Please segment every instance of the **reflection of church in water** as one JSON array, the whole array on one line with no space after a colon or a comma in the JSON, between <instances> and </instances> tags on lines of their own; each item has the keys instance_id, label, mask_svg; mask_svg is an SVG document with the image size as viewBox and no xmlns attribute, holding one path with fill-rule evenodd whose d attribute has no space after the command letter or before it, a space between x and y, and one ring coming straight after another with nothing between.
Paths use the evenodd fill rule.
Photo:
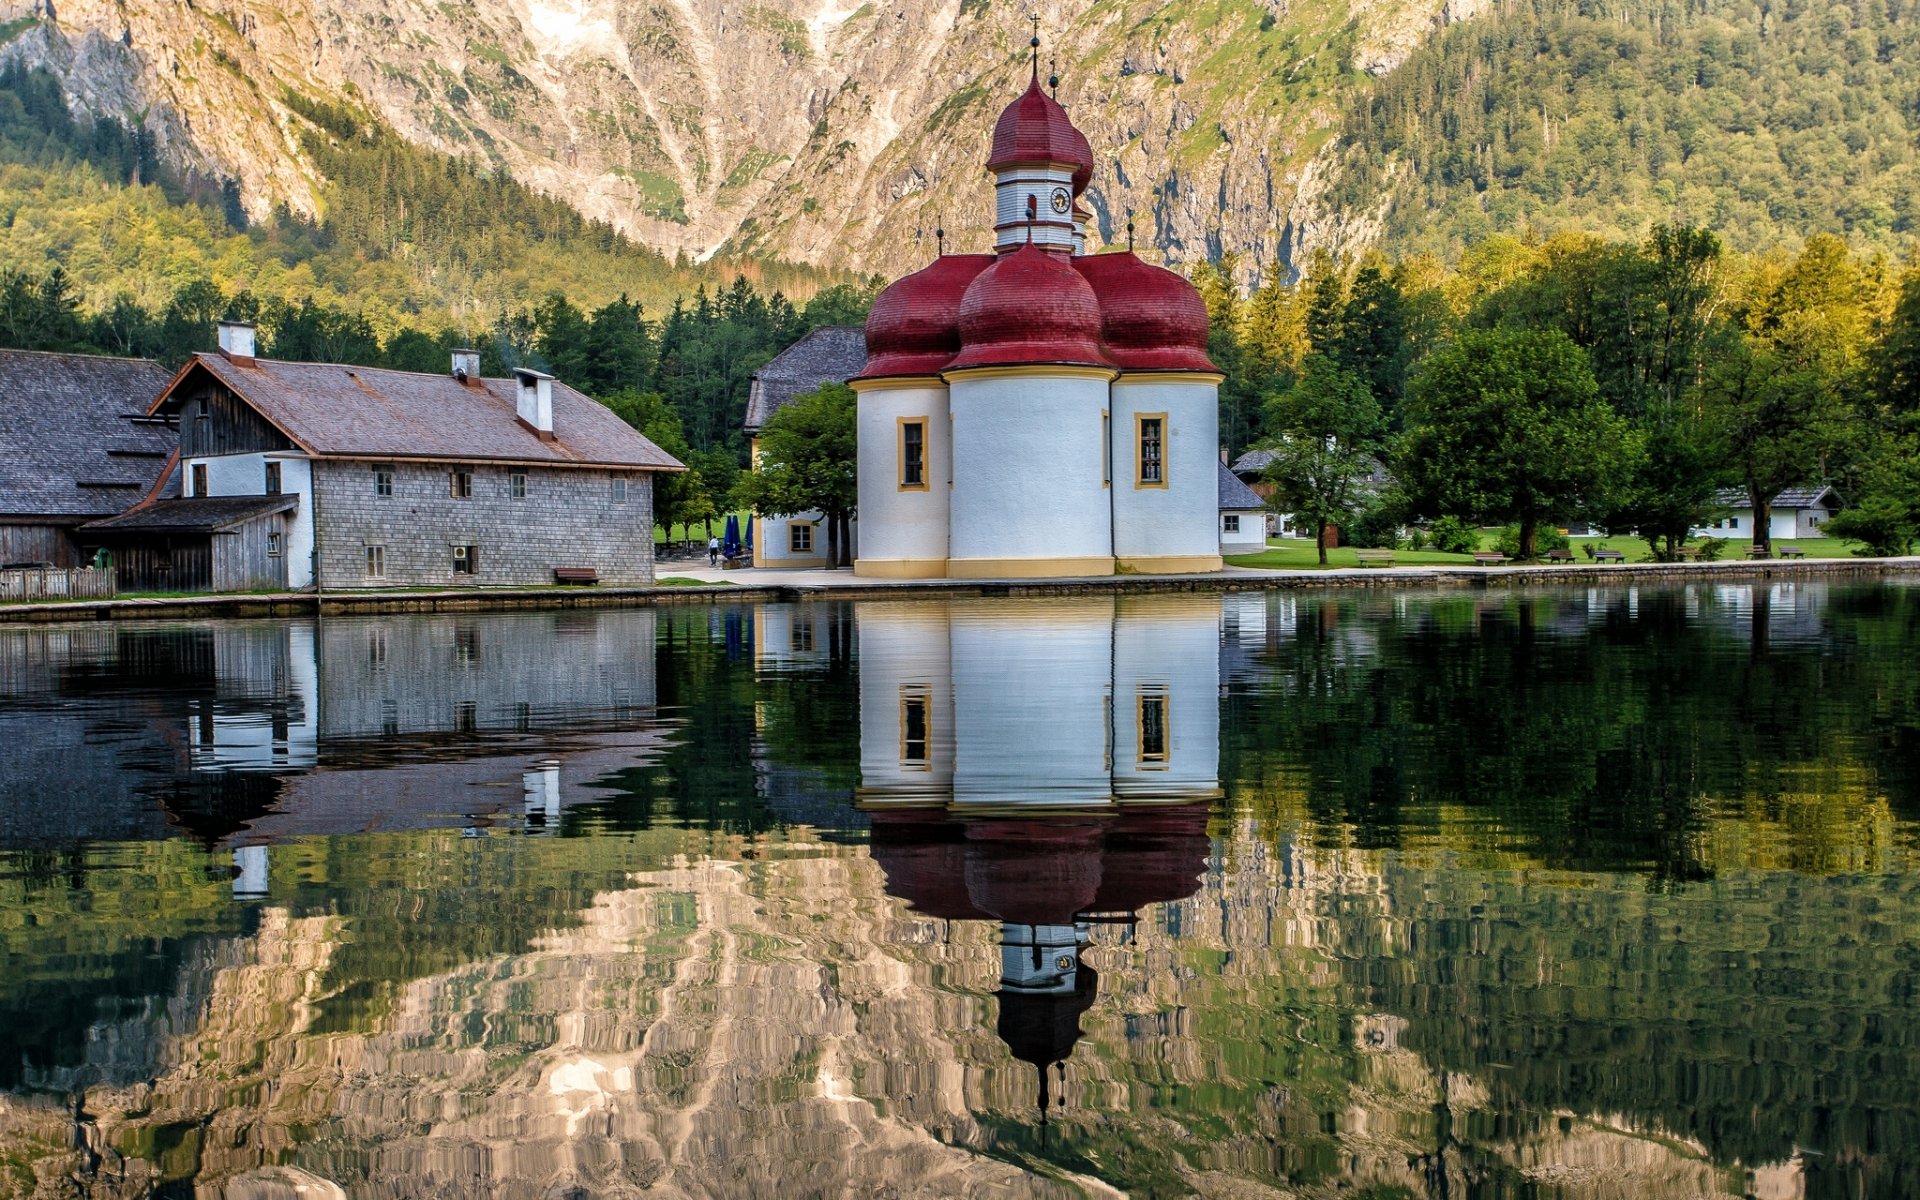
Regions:
<instances>
[{"instance_id":1,"label":"reflection of church in water","mask_svg":"<svg viewBox=\"0 0 1920 1200\"><path fill-rule=\"evenodd\" d=\"M887 890L930 918L998 922L1002 949L996 1030L1016 1057L1035 1066L1043 1122L1098 989L1098 973L1085 957L1095 925L1135 923L1144 908L1193 896L1211 855L1208 816L1219 791L1219 598L1179 596L865 605L858 610L862 784L857 801L872 815L872 854L887 874Z\"/></svg>"}]
</instances>

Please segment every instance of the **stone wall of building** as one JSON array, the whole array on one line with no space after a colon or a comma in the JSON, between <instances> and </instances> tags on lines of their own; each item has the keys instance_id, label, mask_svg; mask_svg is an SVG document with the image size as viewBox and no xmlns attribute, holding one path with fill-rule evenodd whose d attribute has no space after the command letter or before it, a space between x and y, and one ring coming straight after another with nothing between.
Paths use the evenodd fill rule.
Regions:
<instances>
[{"instance_id":1,"label":"stone wall of building","mask_svg":"<svg viewBox=\"0 0 1920 1200\"><path fill-rule=\"evenodd\" d=\"M318 526L320 584L324 590L428 586L553 584L555 567L592 568L604 584L650 584L654 578L651 473L445 463L323 462L315 464L315 515ZM448 476L454 470L471 472L471 496L454 498ZM455 573L454 546L473 547L476 571ZM367 547L381 546L383 575L369 576ZM379 495L377 470L391 471L391 495ZM525 497L514 496L513 476L525 475ZM626 480L625 500L615 500L614 482Z\"/></svg>"}]
</instances>

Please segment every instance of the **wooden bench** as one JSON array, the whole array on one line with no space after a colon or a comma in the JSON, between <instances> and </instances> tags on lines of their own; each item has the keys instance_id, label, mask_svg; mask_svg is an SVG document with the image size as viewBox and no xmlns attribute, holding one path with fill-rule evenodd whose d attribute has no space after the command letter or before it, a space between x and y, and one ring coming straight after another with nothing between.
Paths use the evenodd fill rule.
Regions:
<instances>
[{"instance_id":1,"label":"wooden bench","mask_svg":"<svg viewBox=\"0 0 1920 1200\"><path fill-rule=\"evenodd\" d=\"M1768 546L1758 543L1753 543L1749 549L1749 558L1755 560L1764 560L1771 557Z\"/></svg>"},{"instance_id":2,"label":"wooden bench","mask_svg":"<svg viewBox=\"0 0 1920 1200\"><path fill-rule=\"evenodd\" d=\"M598 584L597 571L592 568L564 567L555 567L553 571L555 583L561 585L589 586Z\"/></svg>"},{"instance_id":3,"label":"wooden bench","mask_svg":"<svg viewBox=\"0 0 1920 1200\"><path fill-rule=\"evenodd\" d=\"M1355 554L1358 565L1365 567L1389 567L1393 565L1393 551L1378 549L1356 549Z\"/></svg>"},{"instance_id":4,"label":"wooden bench","mask_svg":"<svg viewBox=\"0 0 1920 1200\"><path fill-rule=\"evenodd\" d=\"M1625 562L1624 552L1607 548L1595 549L1591 547L1585 547L1589 557L1598 562Z\"/></svg>"},{"instance_id":5,"label":"wooden bench","mask_svg":"<svg viewBox=\"0 0 1920 1200\"><path fill-rule=\"evenodd\" d=\"M1548 550L1545 557L1550 563L1566 563L1570 564L1575 560L1570 548L1562 547Z\"/></svg>"},{"instance_id":6,"label":"wooden bench","mask_svg":"<svg viewBox=\"0 0 1920 1200\"><path fill-rule=\"evenodd\" d=\"M1678 561L1690 561L1698 559L1701 553L1701 546L1681 546L1674 551Z\"/></svg>"},{"instance_id":7,"label":"wooden bench","mask_svg":"<svg viewBox=\"0 0 1920 1200\"><path fill-rule=\"evenodd\" d=\"M1776 547L1780 558L1796 558L1805 559L1805 549L1797 545L1787 544L1782 544Z\"/></svg>"},{"instance_id":8,"label":"wooden bench","mask_svg":"<svg viewBox=\"0 0 1920 1200\"><path fill-rule=\"evenodd\" d=\"M1475 552L1472 556L1477 565L1487 566L1503 564L1509 561L1509 557L1502 552Z\"/></svg>"}]
</instances>

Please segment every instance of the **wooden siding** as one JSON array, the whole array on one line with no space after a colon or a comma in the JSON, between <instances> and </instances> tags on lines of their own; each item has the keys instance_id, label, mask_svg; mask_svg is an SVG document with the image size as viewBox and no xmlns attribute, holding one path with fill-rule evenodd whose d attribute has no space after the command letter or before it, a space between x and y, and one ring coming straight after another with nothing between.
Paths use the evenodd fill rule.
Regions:
<instances>
[{"instance_id":1,"label":"wooden siding","mask_svg":"<svg viewBox=\"0 0 1920 1200\"><path fill-rule=\"evenodd\" d=\"M288 538L286 514L274 513L241 524L213 535L211 544L212 564L212 590L222 592L268 589L283 590L287 587L286 547ZM270 538L278 534L279 553L270 554Z\"/></svg>"},{"instance_id":2,"label":"wooden siding","mask_svg":"<svg viewBox=\"0 0 1920 1200\"><path fill-rule=\"evenodd\" d=\"M60 598L84 598L97 599L112 598L115 594L113 574L110 570L87 568L45 568L29 570L0 570L0 600L26 600Z\"/></svg>"},{"instance_id":3,"label":"wooden siding","mask_svg":"<svg viewBox=\"0 0 1920 1200\"><path fill-rule=\"evenodd\" d=\"M49 562L60 568L82 565L66 529L55 525L0 524L0 564L15 562Z\"/></svg>"},{"instance_id":4,"label":"wooden siding","mask_svg":"<svg viewBox=\"0 0 1920 1200\"><path fill-rule=\"evenodd\" d=\"M206 592L212 589L212 558L209 534L158 534L135 542L113 546L110 552L118 586L121 592Z\"/></svg>"},{"instance_id":5,"label":"wooden siding","mask_svg":"<svg viewBox=\"0 0 1920 1200\"><path fill-rule=\"evenodd\" d=\"M185 402L180 412L180 444L183 458L193 458L288 450L293 448L292 443L254 410L227 389L210 383L201 392Z\"/></svg>"}]
</instances>

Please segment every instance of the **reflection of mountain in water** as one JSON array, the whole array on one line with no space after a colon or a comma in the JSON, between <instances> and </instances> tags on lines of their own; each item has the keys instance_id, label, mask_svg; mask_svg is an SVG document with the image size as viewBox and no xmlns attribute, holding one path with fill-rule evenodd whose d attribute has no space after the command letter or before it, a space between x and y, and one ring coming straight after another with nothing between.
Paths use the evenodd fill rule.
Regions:
<instances>
[{"instance_id":1,"label":"reflection of mountain in water","mask_svg":"<svg viewBox=\"0 0 1920 1200\"><path fill-rule=\"evenodd\" d=\"M179 825L212 842L249 829L248 839L480 820L514 811L550 820L591 781L657 750L653 611L630 611L0 628L0 736L20 750L0 758L0 837L17 845L88 838L160 836Z\"/></svg>"}]
</instances>

